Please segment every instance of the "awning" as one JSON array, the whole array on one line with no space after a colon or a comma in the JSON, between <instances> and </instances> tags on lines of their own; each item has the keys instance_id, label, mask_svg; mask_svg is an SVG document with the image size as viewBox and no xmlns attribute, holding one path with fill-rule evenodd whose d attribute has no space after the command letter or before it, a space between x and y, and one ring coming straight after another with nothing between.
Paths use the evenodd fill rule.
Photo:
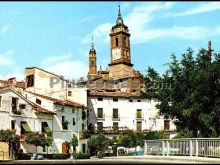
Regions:
<instances>
[{"instance_id":1,"label":"awning","mask_svg":"<svg viewBox=\"0 0 220 165\"><path fill-rule=\"evenodd\" d=\"M31 130L28 124L27 123L23 123L22 126L26 133L27 132L31 132Z\"/></svg>"}]
</instances>

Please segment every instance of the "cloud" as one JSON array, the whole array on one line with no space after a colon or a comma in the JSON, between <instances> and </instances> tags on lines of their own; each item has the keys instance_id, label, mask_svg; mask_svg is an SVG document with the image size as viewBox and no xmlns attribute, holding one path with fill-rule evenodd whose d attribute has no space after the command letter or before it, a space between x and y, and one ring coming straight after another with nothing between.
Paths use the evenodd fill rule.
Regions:
<instances>
[{"instance_id":1,"label":"cloud","mask_svg":"<svg viewBox=\"0 0 220 165\"><path fill-rule=\"evenodd\" d=\"M23 68L19 67L16 67L13 71L4 73L2 74L0 74L0 79L6 80L13 77L16 77L16 80L19 81L25 80L25 76L24 73Z\"/></svg>"},{"instance_id":2,"label":"cloud","mask_svg":"<svg viewBox=\"0 0 220 165\"><path fill-rule=\"evenodd\" d=\"M78 60L73 60L71 59L72 55L71 53L66 53L66 54L59 56L52 56L46 59L42 60L41 65L41 67L45 69L58 75L62 75L63 76L67 79L71 79L70 80L74 79L78 80L81 76L86 77L87 75L88 70L88 66L85 62Z\"/></svg>"},{"instance_id":3,"label":"cloud","mask_svg":"<svg viewBox=\"0 0 220 165\"><path fill-rule=\"evenodd\" d=\"M15 63L14 62L11 57L14 52L12 51L14 50L8 50L4 53L0 54L0 66L11 66Z\"/></svg>"},{"instance_id":4,"label":"cloud","mask_svg":"<svg viewBox=\"0 0 220 165\"><path fill-rule=\"evenodd\" d=\"M58 75L62 75L66 79L72 80L73 79L77 80L81 77L86 77L88 72L88 65L81 61L66 61L64 62L58 63L50 66L45 69L47 70L54 73Z\"/></svg>"},{"instance_id":5,"label":"cloud","mask_svg":"<svg viewBox=\"0 0 220 165\"><path fill-rule=\"evenodd\" d=\"M41 62L41 65L46 66L47 64L47 66L55 63L60 62L67 60L72 57L71 53L69 53L59 56L52 56L45 59Z\"/></svg>"},{"instance_id":6,"label":"cloud","mask_svg":"<svg viewBox=\"0 0 220 165\"><path fill-rule=\"evenodd\" d=\"M107 23L102 23L104 24L99 25L95 28L94 28L92 32L85 37L82 41L83 44L87 43L91 43L91 38L93 35L94 43L97 44L103 43L107 43L109 42L109 38L108 33L109 35L112 25L113 24Z\"/></svg>"},{"instance_id":7,"label":"cloud","mask_svg":"<svg viewBox=\"0 0 220 165\"><path fill-rule=\"evenodd\" d=\"M206 2L208 3L203 3L198 6L197 7L191 8L183 12L174 14L173 16L184 16L196 14L207 12L218 10L220 10L220 3L218 2Z\"/></svg>"},{"instance_id":8,"label":"cloud","mask_svg":"<svg viewBox=\"0 0 220 165\"><path fill-rule=\"evenodd\" d=\"M188 39L189 40L205 38L205 37L210 36L220 35L220 27L210 28L201 27L197 26L187 27L182 26L178 27L176 26L174 26L169 28L153 29L147 29L140 31L135 32L134 39L133 37L134 43L141 43L153 40L155 39L172 38Z\"/></svg>"},{"instance_id":9,"label":"cloud","mask_svg":"<svg viewBox=\"0 0 220 165\"><path fill-rule=\"evenodd\" d=\"M2 30L0 30L2 34L6 33L10 27L10 25L5 25L0 29Z\"/></svg>"}]
</instances>

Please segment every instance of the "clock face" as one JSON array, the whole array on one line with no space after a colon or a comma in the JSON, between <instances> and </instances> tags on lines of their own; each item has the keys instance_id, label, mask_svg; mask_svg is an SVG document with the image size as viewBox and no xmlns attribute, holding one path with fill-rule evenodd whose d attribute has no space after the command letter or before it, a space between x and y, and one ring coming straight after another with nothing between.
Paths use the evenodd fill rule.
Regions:
<instances>
[{"instance_id":1,"label":"clock face","mask_svg":"<svg viewBox=\"0 0 220 165\"><path fill-rule=\"evenodd\" d=\"M114 61L121 58L121 52L119 48L115 48L117 49L113 49L112 52L112 57L113 61Z\"/></svg>"}]
</instances>

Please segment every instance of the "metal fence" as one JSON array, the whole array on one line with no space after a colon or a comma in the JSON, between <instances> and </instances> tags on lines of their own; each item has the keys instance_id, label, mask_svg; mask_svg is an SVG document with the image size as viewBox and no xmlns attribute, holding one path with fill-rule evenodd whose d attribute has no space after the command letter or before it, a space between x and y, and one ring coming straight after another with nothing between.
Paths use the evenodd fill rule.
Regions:
<instances>
[{"instance_id":1,"label":"metal fence","mask_svg":"<svg viewBox=\"0 0 220 165\"><path fill-rule=\"evenodd\" d=\"M215 157L220 157L220 138L187 138L183 139L170 139L150 140L145 140L144 153L148 155L158 155L167 156L171 155L188 156L196 156Z\"/></svg>"}]
</instances>

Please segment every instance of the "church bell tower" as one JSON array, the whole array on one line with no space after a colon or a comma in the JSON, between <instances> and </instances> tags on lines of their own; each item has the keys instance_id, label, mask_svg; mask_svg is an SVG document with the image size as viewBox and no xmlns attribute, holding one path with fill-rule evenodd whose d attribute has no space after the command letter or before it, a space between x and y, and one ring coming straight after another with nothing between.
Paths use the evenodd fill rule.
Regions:
<instances>
[{"instance_id":1,"label":"church bell tower","mask_svg":"<svg viewBox=\"0 0 220 165\"><path fill-rule=\"evenodd\" d=\"M124 24L122 16L121 15L120 6L119 4L118 15L116 22L116 25L112 27L110 35L111 51L111 62L109 65L109 77L114 79L115 78L119 78L133 76L133 70L132 68L133 64L131 64L130 42L130 34L127 26Z\"/></svg>"},{"instance_id":2,"label":"church bell tower","mask_svg":"<svg viewBox=\"0 0 220 165\"><path fill-rule=\"evenodd\" d=\"M92 42L90 51L89 52L89 66L88 79L90 80L96 76L97 76L97 72L96 57L96 52L94 48L93 39L92 37Z\"/></svg>"}]
</instances>

